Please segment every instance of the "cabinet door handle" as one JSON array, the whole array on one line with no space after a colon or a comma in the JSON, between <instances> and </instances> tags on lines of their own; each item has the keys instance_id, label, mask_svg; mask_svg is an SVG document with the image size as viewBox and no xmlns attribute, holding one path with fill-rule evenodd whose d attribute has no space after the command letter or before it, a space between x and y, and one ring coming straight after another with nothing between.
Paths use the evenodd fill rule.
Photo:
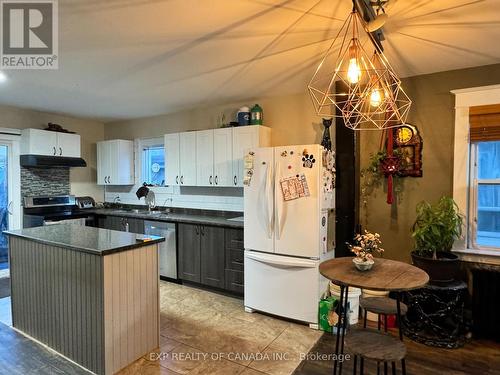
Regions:
<instances>
[{"instance_id":1,"label":"cabinet door handle","mask_svg":"<svg viewBox=\"0 0 500 375\"><path fill-rule=\"evenodd\" d=\"M59 155L62 156L62 149L63 148L59 147L59 152L60 150Z\"/></svg>"},{"instance_id":2,"label":"cabinet door handle","mask_svg":"<svg viewBox=\"0 0 500 375\"><path fill-rule=\"evenodd\" d=\"M212 182L212 175L211 177L210 175L209 180L210 185L214 184Z\"/></svg>"},{"instance_id":3,"label":"cabinet door handle","mask_svg":"<svg viewBox=\"0 0 500 375\"><path fill-rule=\"evenodd\" d=\"M200 226L200 231L202 236L206 235L205 234L204 227L202 226Z\"/></svg>"},{"instance_id":4,"label":"cabinet door handle","mask_svg":"<svg viewBox=\"0 0 500 375\"><path fill-rule=\"evenodd\" d=\"M234 182L235 187L237 184L237 176L234 176L233 180Z\"/></svg>"},{"instance_id":5,"label":"cabinet door handle","mask_svg":"<svg viewBox=\"0 0 500 375\"><path fill-rule=\"evenodd\" d=\"M181 176L180 179L181 184L183 184L183 176Z\"/></svg>"},{"instance_id":6,"label":"cabinet door handle","mask_svg":"<svg viewBox=\"0 0 500 375\"><path fill-rule=\"evenodd\" d=\"M215 176L215 185L218 185L218 176Z\"/></svg>"},{"instance_id":7,"label":"cabinet door handle","mask_svg":"<svg viewBox=\"0 0 500 375\"><path fill-rule=\"evenodd\" d=\"M56 155L56 151L57 153L56 148L54 145L53 150L53 155Z\"/></svg>"},{"instance_id":8,"label":"cabinet door handle","mask_svg":"<svg viewBox=\"0 0 500 375\"><path fill-rule=\"evenodd\" d=\"M107 176L105 176L104 179L105 185L107 182Z\"/></svg>"},{"instance_id":9,"label":"cabinet door handle","mask_svg":"<svg viewBox=\"0 0 500 375\"><path fill-rule=\"evenodd\" d=\"M176 176L176 183L178 186L179 182L179 176Z\"/></svg>"},{"instance_id":10,"label":"cabinet door handle","mask_svg":"<svg viewBox=\"0 0 500 375\"><path fill-rule=\"evenodd\" d=\"M195 229L196 235L199 235L199 226L195 226Z\"/></svg>"}]
</instances>

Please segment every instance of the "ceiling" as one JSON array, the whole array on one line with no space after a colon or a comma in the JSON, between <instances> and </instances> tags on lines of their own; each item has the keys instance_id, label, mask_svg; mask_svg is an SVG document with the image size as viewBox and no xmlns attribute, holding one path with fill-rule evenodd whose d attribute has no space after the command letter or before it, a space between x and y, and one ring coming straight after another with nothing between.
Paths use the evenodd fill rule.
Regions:
<instances>
[{"instance_id":1,"label":"ceiling","mask_svg":"<svg viewBox=\"0 0 500 375\"><path fill-rule=\"evenodd\" d=\"M316 66L352 7L348 0L62 0L59 4L59 69L55 71L10 70L8 82L0 87L0 104L4 104L106 120L132 118L162 114L200 105L233 101L256 96L269 96L303 92ZM500 10L500 0L390 0L386 10L390 18L384 28L386 56L402 77L474 66L500 63Z\"/></svg>"}]
</instances>

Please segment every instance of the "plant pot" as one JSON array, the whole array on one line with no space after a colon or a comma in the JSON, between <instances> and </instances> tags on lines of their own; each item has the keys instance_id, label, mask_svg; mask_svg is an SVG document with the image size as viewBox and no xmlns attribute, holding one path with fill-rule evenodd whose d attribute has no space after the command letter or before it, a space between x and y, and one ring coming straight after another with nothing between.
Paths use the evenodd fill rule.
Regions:
<instances>
[{"instance_id":1,"label":"plant pot","mask_svg":"<svg viewBox=\"0 0 500 375\"><path fill-rule=\"evenodd\" d=\"M352 260L356 267L359 271L367 271L371 269L374 263L374 261L372 260L363 260L359 258L356 257Z\"/></svg>"},{"instance_id":2,"label":"plant pot","mask_svg":"<svg viewBox=\"0 0 500 375\"><path fill-rule=\"evenodd\" d=\"M460 268L460 260L456 255L449 252L437 252L437 259L433 259L430 257L419 256L414 250L411 254L413 265L423 270L428 274L430 279L429 283L437 285L444 285L455 280Z\"/></svg>"}]
</instances>

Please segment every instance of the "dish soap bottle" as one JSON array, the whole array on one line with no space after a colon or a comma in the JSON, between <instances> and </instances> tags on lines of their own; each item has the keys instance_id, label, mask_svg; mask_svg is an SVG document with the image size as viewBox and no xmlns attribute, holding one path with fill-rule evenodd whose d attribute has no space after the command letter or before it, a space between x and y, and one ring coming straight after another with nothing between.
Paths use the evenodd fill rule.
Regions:
<instances>
[{"instance_id":1,"label":"dish soap bottle","mask_svg":"<svg viewBox=\"0 0 500 375\"><path fill-rule=\"evenodd\" d=\"M251 120L250 124L253 125L262 125L263 123L263 111L261 107L257 104L255 104L255 105L251 110Z\"/></svg>"}]
</instances>

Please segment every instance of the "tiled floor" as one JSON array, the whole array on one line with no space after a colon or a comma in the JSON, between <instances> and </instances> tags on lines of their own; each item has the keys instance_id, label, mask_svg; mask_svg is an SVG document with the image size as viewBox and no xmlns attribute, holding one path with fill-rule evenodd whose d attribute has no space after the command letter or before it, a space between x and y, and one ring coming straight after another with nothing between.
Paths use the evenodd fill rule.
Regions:
<instances>
[{"instance_id":1,"label":"tiled floor","mask_svg":"<svg viewBox=\"0 0 500 375\"><path fill-rule=\"evenodd\" d=\"M10 297L5 297L7 298L1 298L0 301L0 323L2 323L8 326L12 326L11 305Z\"/></svg>"},{"instance_id":2,"label":"tiled floor","mask_svg":"<svg viewBox=\"0 0 500 375\"><path fill-rule=\"evenodd\" d=\"M305 326L269 317L258 313L245 313L242 300L224 296L184 286L162 282L160 291L161 305L161 346L158 352L142 358L124 370L119 374L225 374L232 375L240 374L247 375L266 374L277 375L291 374L301 361L301 354L306 354L322 334Z\"/></svg>"},{"instance_id":3,"label":"tiled floor","mask_svg":"<svg viewBox=\"0 0 500 375\"><path fill-rule=\"evenodd\" d=\"M10 275L9 268L8 270L8 265L7 263L3 263L4 266L5 264L5 268L1 268L0 266L0 278L9 277Z\"/></svg>"}]
</instances>

